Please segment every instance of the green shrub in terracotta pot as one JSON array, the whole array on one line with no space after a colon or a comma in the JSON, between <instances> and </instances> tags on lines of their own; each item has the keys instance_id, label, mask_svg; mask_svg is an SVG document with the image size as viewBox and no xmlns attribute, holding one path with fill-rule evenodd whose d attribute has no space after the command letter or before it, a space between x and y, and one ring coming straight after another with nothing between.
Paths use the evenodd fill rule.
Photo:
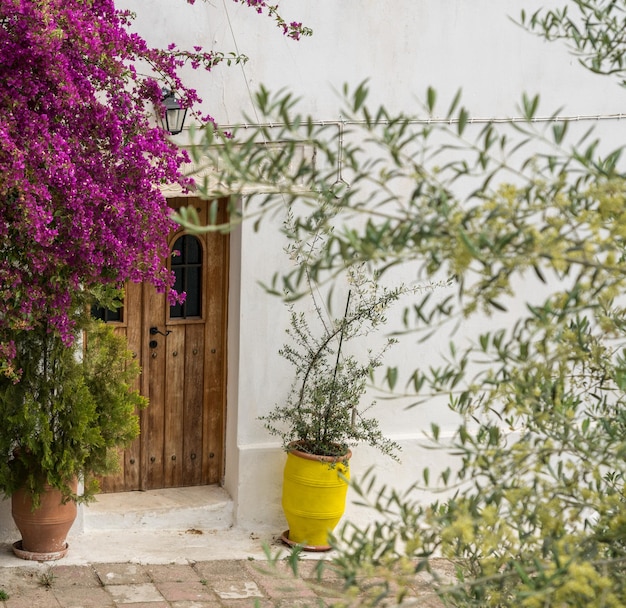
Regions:
<instances>
[{"instance_id":1,"label":"green shrub in terracotta pot","mask_svg":"<svg viewBox=\"0 0 626 608\"><path fill-rule=\"evenodd\" d=\"M126 445L139 434L137 410L145 406L146 401L132 386L140 370L127 349L124 338L115 334L110 326L90 318L84 306L77 306L76 321L76 338L72 345L67 345L55 331L43 324L34 328L14 331L12 337L16 347L15 368L19 376L19 382L0 374L0 454L0 492L14 498L13 508L15 517L15 495L19 492L34 513L39 508L46 493L53 489L59 494L61 503L89 502L98 490L97 477L115 471L118 467L117 448ZM79 496L76 491L76 482L81 479L85 488Z\"/></svg>"}]
</instances>

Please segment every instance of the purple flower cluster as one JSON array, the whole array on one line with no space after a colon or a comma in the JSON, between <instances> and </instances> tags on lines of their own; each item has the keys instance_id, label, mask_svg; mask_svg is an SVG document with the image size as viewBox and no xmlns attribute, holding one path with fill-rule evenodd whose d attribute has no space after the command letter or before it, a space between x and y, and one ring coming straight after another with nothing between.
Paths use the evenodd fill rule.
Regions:
<instances>
[{"instance_id":1,"label":"purple flower cluster","mask_svg":"<svg viewBox=\"0 0 626 608\"><path fill-rule=\"evenodd\" d=\"M312 35L312 30L301 23L295 21L288 23L282 18L278 12L278 4L274 5L270 5L264 0L234 0L236 3L243 4L255 9L257 13L262 14L265 8L267 10L267 14L275 20L277 25L282 31L284 35L295 40L299 40L303 36L308 36ZM187 0L192 3L192 0Z\"/></svg>"},{"instance_id":2,"label":"purple flower cluster","mask_svg":"<svg viewBox=\"0 0 626 608\"><path fill-rule=\"evenodd\" d=\"M46 319L67 342L72 340L71 293L102 284L121 286L126 281L150 281L163 291L171 291L172 279L163 261L167 258L166 238L174 223L159 184L185 181L179 169L186 157L150 119L154 106L161 107L161 86L156 79L138 75L135 64L146 61L162 81L183 94L183 101L188 107L198 100L196 92L185 88L175 72L184 60L166 50L150 49L140 37L127 31L130 15L115 9L113 0L0 0L0 230L0 346L0 371L10 349L11 330L33 327Z\"/></svg>"},{"instance_id":3,"label":"purple flower cluster","mask_svg":"<svg viewBox=\"0 0 626 608\"><path fill-rule=\"evenodd\" d=\"M176 301L171 273L167 269L167 236L173 226L169 208L159 188L167 182L190 186L179 170L188 158L153 121L155 108L163 114L162 86L176 91L184 107L191 108L200 101L195 91L184 86L177 73L183 65L209 70L224 59L224 54L203 52L198 46L191 51L150 48L141 37L129 31L132 13L115 9L114 0L0 0L0 231L0 372L11 376L12 332L45 324L70 344L74 335L72 319L73 294L104 285L122 287L126 281L149 281ZM244 0L262 10L266 3L252 0Z\"/></svg>"}]
</instances>

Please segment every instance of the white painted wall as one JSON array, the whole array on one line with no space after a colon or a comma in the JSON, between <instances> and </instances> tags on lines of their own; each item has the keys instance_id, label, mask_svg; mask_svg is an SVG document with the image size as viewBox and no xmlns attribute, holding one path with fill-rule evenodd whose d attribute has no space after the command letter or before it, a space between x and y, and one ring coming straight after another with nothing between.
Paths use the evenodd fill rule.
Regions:
<instances>
[{"instance_id":1,"label":"white painted wall","mask_svg":"<svg viewBox=\"0 0 626 608\"><path fill-rule=\"evenodd\" d=\"M620 89L609 79L588 74L563 48L529 35L513 22L523 7L528 13L547 2L519 0L371 0L349 1L327 0L283 0L280 7L285 19L301 21L314 29L314 36L295 43L283 37L270 20L229 0L200 1L192 7L179 0L124 0L122 4L137 11L136 27L152 44L163 45L175 40L181 47L195 45L247 54L251 60L243 67L217 67L212 74L188 72L189 84L197 88L205 101L204 108L222 125L255 121L252 95L260 83L274 91L286 87L302 100L301 109L319 120L337 120L342 116L338 91L346 81L353 87L368 78L372 104L380 103L393 110L419 114L427 86L436 87L440 99L449 101L460 87L464 101L474 117L517 116L522 93L541 93L543 116L559 110L568 115L617 113L623 108ZM281 473L284 456L256 418L287 394L291 379L289 369L277 353L283 341L288 316L283 306L259 287L258 281L266 280L285 262L277 222L267 221L259 233L246 224L232 238L231 297L229 333L229 370L225 488L233 495L239 526L251 528L257 525L275 526L278 532L284 524L280 503ZM406 411L401 403L387 402L377 405L384 430L403 445L402 465L389 461L375 465L380 479L389 485L404 486L418 478L424 464L442 470L450 461L421 447L424 432L436 421L446 433L455 427L456 417L441 403ZM392 359L427 366L434 353L409 341L392 354ZM352 467L356 477L377 461L377 454L362 446L355 451ZM371 514L350 505L345 517L364 522ZM615 123L598 126L607 133L615 132Z\"/></svg>"},{"instance_id":2,"label":"white painted wall","mask_svg":"<svg viewBox=\"0 0 626 608\"><path fill-rule=\"evenodd\" d=\"M363 0L357 1L319 0L283 0L280 5L285 19L301 21L313 28L314 36L296 43L283 37L270 20L230 0L197 1L193 7L182 0L123 0L117 4L132 8L137 14L136 27L150 43L162 45L174 40L180 46L202 44L204 48L245 53L251 60L243 67L217 67L210 76L189 70L189 83L202 91L206 109L222 124L239 122L245 114L254 114L250 96L261 83L273 91L286 86L303 99L304 107L319 119L338 119L340 110L337 97L333 92L347 82L354 86L367 78L371 84L372 100L395 110L418 110L417 100L431 84L440 91L442 98L449 98L462 87L466 103L477 116L512 115L523 91L534 93L541 91L548 112L563 106L568 113L583 114L620 111L619 96L608 79L585 73L562 47L544 42L525 32L510 19L517 18L522 8L530 13L538 6L562 3L557 0L501 0L495 3L490 0Z\"/></svg>"}]
</instances>

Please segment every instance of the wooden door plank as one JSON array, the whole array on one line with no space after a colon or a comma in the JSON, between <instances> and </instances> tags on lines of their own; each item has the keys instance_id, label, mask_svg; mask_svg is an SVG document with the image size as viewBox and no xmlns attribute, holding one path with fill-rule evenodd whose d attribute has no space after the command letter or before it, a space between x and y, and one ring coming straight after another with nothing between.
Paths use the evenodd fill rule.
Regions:
<instances>
[{"instance_id":1,"label":"wooden door plank","mask_svg":"<svg viewBox=\"0 0 626 608\"><path fill-rule=\"evenodd\" d=\"M184 432L183 482L185 486L203 485L202 472L202 445L204 398L203 384L206 380L204 372L205 345L204 340L204 324L188 324L186 328L185 371Z\"/></svg>"},{"instance_id":2,"label":"wooden door plank","mask_svg":"<svg viewBox=\"0 0 626 608\"><path fill-rule=\"evenodd\" d=\"M125 337L128 348L141 368L141 325L142 304L141 297L142 287L138 284L130 283L125 286L124 302L121 311L121 321L112 322L116 334ZM126 449L120 448L118 452L120 467L120 471L115 474L105 476L99 480L102 492L119 492L139 489L140 455L140 440L138 436ZM135 381L133 389L141 391L141 375Z\"/></svg>"},{"instance_id":3,"label":"wooden door plank","mask_svg":"<svg viewBox=\"0 0 626 608\"><path fill-rule=\"evenodd\" d=\"M145 468L145 489L156 489L164 487L164 438L165 402L164 395L166 360L165 337L160 335L150 335L150 328L155 327L161 331L165 329L164 317L165 313L165 294L158 294L152 286L145 285L144 298L146 299L143 337L144 343L148 345L147 364L143 365L148 377L148 389L149 403L145 418L145 426L142 430L142 464Z\"/></svg>"},{"instance_id":4,"label":"wooden door plank","mask_svg":"<svg viewBox=\"0 0 626 608\"><path fill-rule=\"evenodd\" d=\"M164 348L166 359L166 367L164 407L164 423L165 427L164 448L164 487L178 487L183 485L183 475L182 471L184 458L183 447L183 406L185 399L185 325L169 325L168 330L169 334L165 340L166 344Z\"/></svg>"},{"instance_id":5,"label":"wooden door plank","mask_svg":"<svg viewBox=\"0 0 626 608\"><path fill-rule=\"evenodd\" d=\"M207 309L206 322L207 350L206 369L204 378L205 386L204 449L203 477L206 483L220 483L223 472L223 458L226 356L226 321L227 267L228 257L227 253L228 237L219 233L208 233L207 237L206 292ZM217 221L226 221L226 200L221 200Z\"/></svg>"},{"instance_id":6,"label":"wooden door plank","mask_svg":"<svg viewBox=\"0 0 626 608\"><path fill-rule=\"evenodd\" d=\"M143 301L143 290L141 284L131 282L126 285L123 312L123 319L126 325L126 333L128 348L142 371L143 364L141 332ZM123 464L124 470L124 491L140 490L141 439L139 435L125 451ZM142 388L142 376L140 372L132 388L144 394ZM136 412L141 420L142 412Z\"/></svg>"}]
</instances>

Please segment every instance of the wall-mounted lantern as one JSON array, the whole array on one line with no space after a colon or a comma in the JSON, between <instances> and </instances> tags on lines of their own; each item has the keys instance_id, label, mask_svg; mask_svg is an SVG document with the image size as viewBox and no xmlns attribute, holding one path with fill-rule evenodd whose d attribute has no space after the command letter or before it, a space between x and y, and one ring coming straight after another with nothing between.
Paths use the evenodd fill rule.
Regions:
<instances>
[{"instance_id":1,"label":"wall-mounted lantern","mask_svg":"<svg viewBox=\"0 0 626 608\"><path fill-rule=\"evenodd\" d=\"M179 133L183 130L187 109L182 107L179 100L176 97L173 91L165 88L162 88L162 101L165 107L165 128L171 135L175 135Z\"/></svg>"}]
</instances>

